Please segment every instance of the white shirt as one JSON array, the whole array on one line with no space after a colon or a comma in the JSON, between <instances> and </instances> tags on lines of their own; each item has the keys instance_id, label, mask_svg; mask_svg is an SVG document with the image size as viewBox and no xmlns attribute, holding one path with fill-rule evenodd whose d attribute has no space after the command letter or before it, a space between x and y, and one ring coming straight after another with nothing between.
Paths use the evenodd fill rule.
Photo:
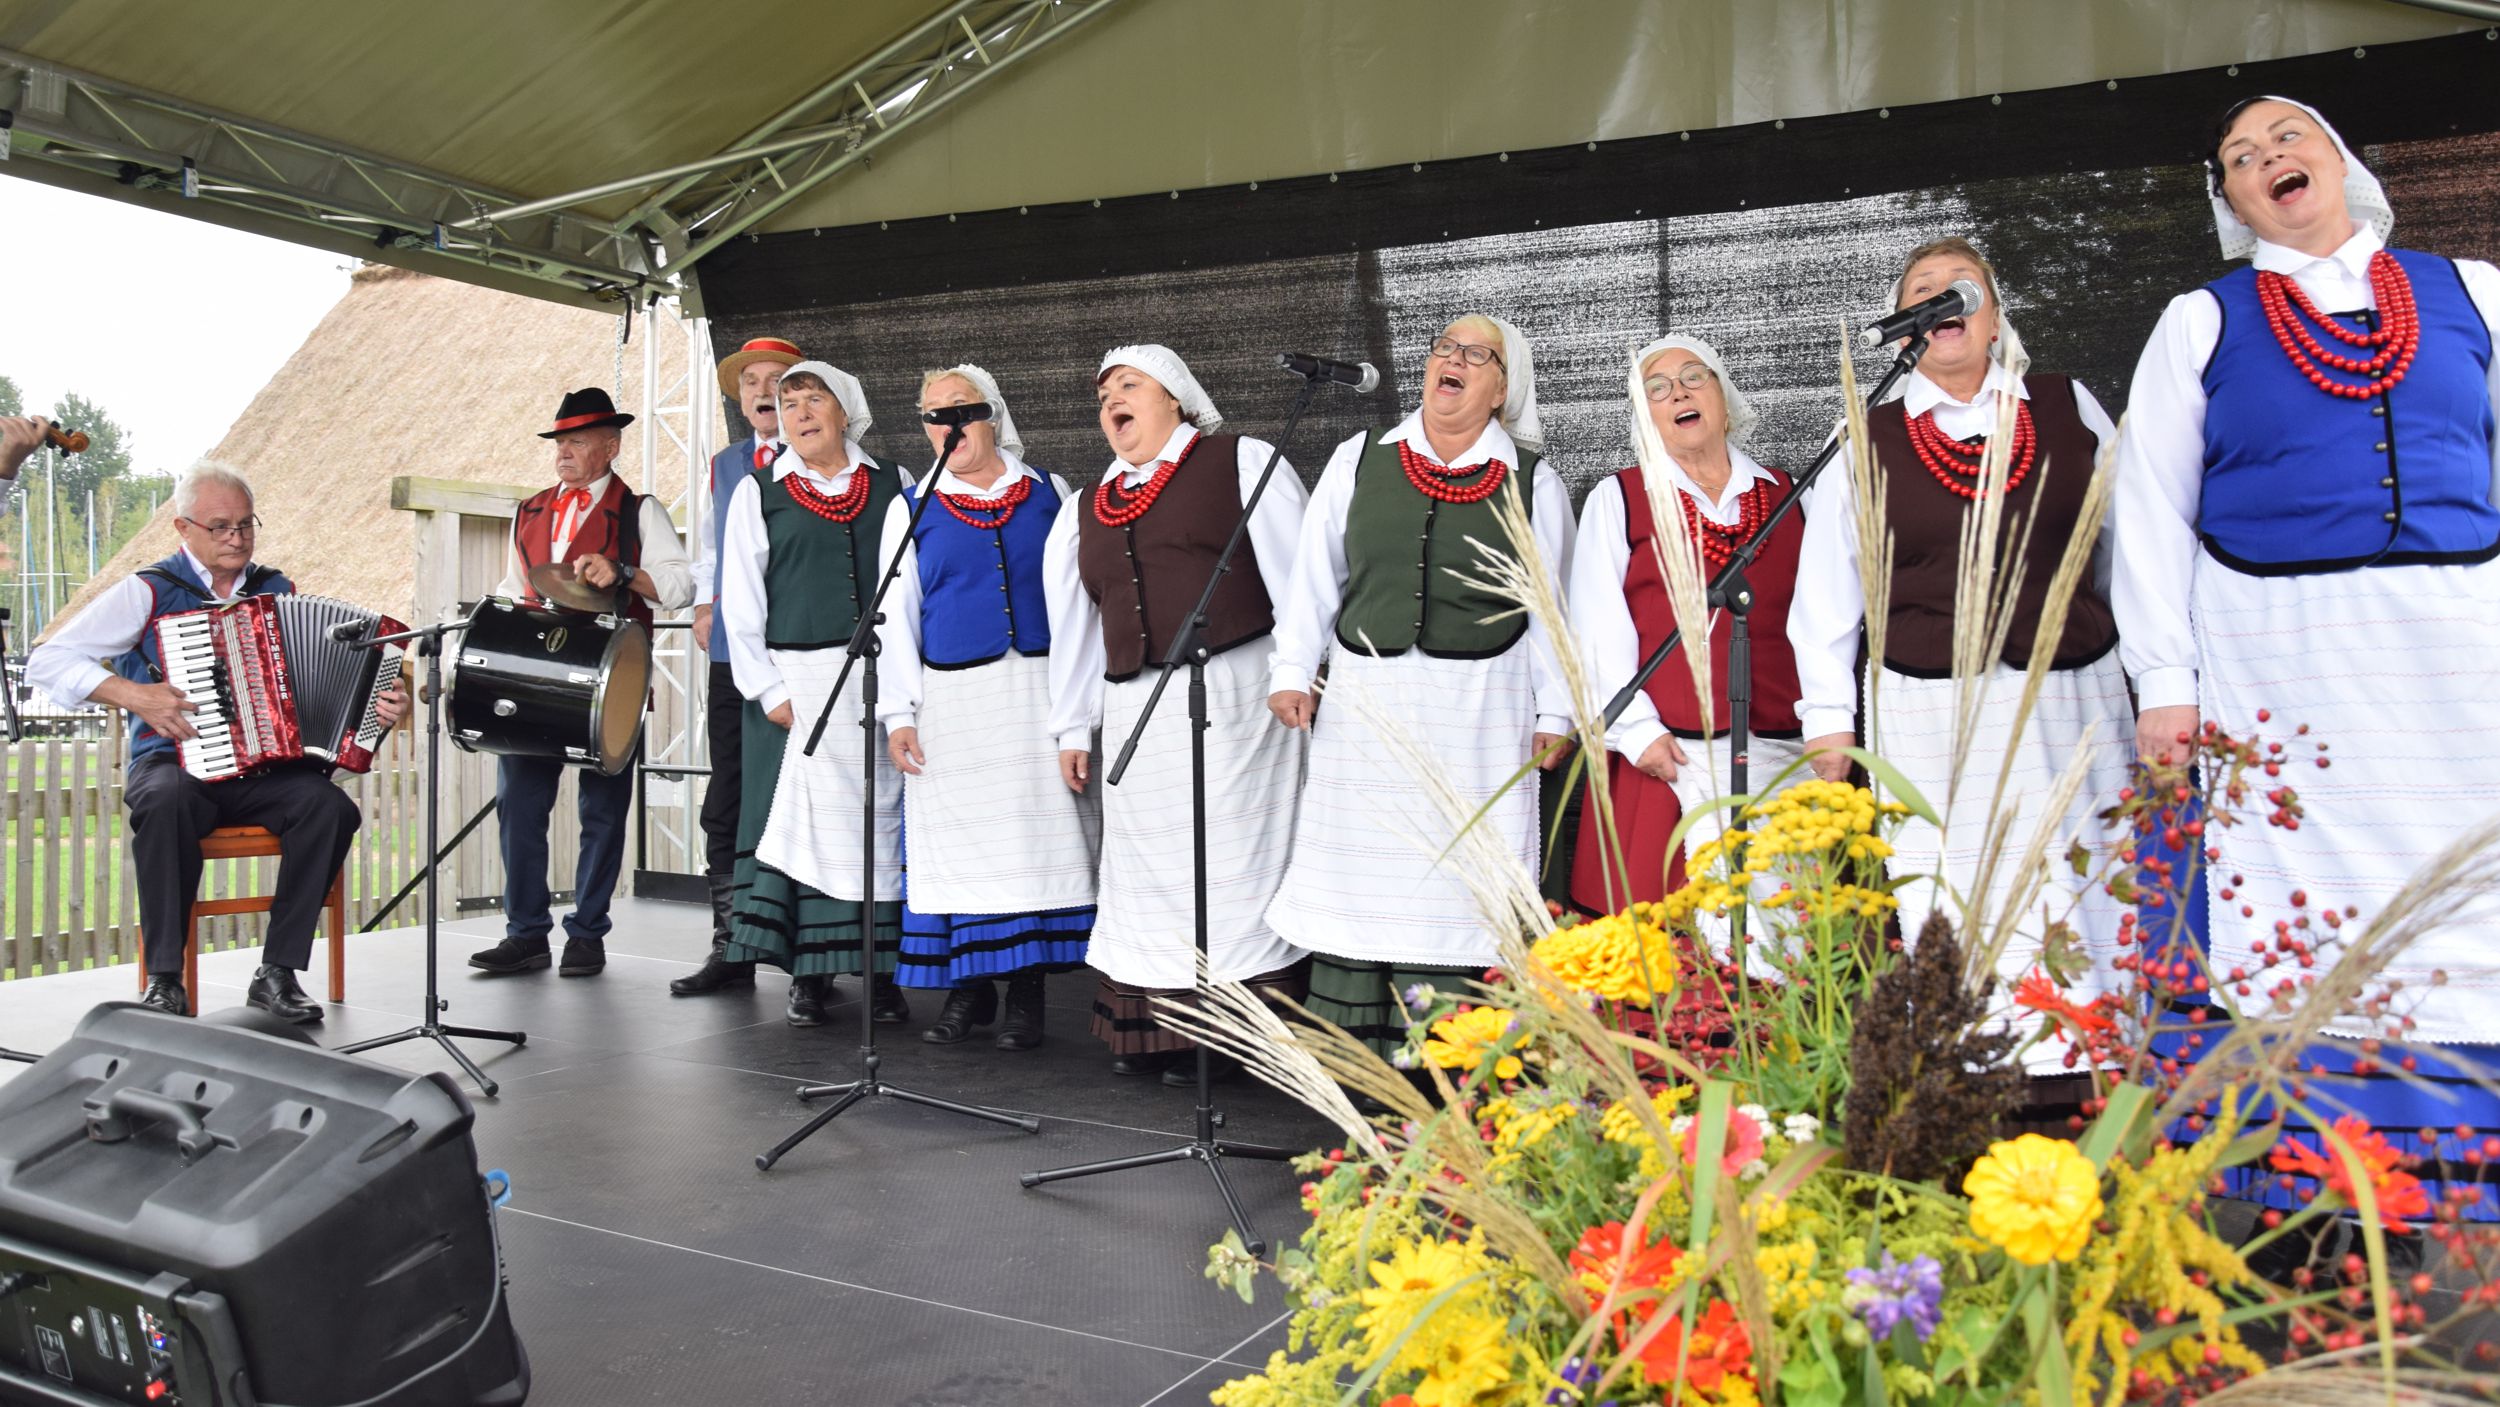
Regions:
<instances>
[{"instance_id":1,"label":"white shirt","mask_svg":"<svg viewBox=\"0 0 2500 1407\"><path fill-rule=\"evenodd\" d=\"M734 491L726 524L722 554L722 588L719 603L734 678L740 693L768 711L788 700L788 690L766 647L767 594L766 572L771 549L761 510L762 476L753 474ZM781 455L769 473L773 484L796 472L827 495L838 495L849 487L852 473L870 471L872 462L855 442L844 443L850 459L830 479L805 464L795 452Z\"/></svg>"},{"instance_id":2,"label":"white shirt","mask_svg":"<svg viewBox=\"0 0 2500 1407\"><path fill-rule=\"evenodd\" d=\"M889 731L916 726L916 713L923 697L923 666L921 652L923 599L916 561L916 545L907 533L915 504L908 494L895 497L886 512L878 556L881 567L899 552L903 561L882 609L884 618L877 629L881 646L879 716ZM1013 453L1001 448L998 455L1006 468L987 489L976 489L947 469L938 476L935 492L988 500L1002 497L1020 479L1041 477ZM1055 475L1049 479L1063 505L1073 497L1065 480ZM927 508L931 515L948 511L942 503ZM1030 500L1016 512L1030 511Z\"/></svg>"},{"instance_id":3,"label":"white shirt","mask_svg":"<svg viewBox=\"0 0 2500 1407\"><path fill-rule=\"evenodd\" d=\"M717 573L715 543L722 536L725 526L725 522L708 524L705 531L697 533L692 559L693 589L693 605L700 606L713 603L714 593L713 583ZM751 435L731 448L742 448L752 478L753 454L759 446L778 455L783 448L778 438L759 440ZM710 490L707 485L707 503ZM706 642L697 641L699 647Z\"/></svg>"},{"instance_id":4,"label":"white shirt","mask_svg":"<svg viewBox=\"0 0 2500 1407\"><path fill-rule=\"evenodd\" d=\"M657 594L648 598L663 610L683 609L693 600L693 573L685 549L665 508L653 496L639 496L640 569L649 575ZM565 561L575 533L589 510L569 505L559 512L551 530L550 559L553 563ZM516 534L508 553L507 571L494 594L515 599L529 593L527 567L521 557ZM594 506L603 497L615 475L607 473L585 487Z\"/></svg>"},{"instance_id":5,"label":"white shirt","mask_svg":"<svg viewBox=\"0 0 2500 1407\"><path fill-rule=\"evenodd\" d=\"M1052 640L1050 675L1053 705L1049 727L1062 751L1090 748L1092 733L1102 720L1106 662L1099 615L1082 582L1077 557L1080 515L1092 511L1089 491L1069 496L1055 520L1045 548L1044 578ZM1272 603L1286 600L1300 526L1309 495L1289 462L1281 458L1251 520L1246 545ZM1180 456L1196 431L1184 421L1155 454L1136 466L1115 458L1101 474L1098 483L1119 479L1132 488L1148 479L1154 465ZM1274 447L1259 439L1241 436L1236 454L1240 496L1246 501ZM1203 580L1165 588L1193 592L1203 590Z\"/></svg>"},{"instance_id":6,"label":"white shirt","mask_svg":"<svg viewBox=\"0 0 2500 1407\"><path fill-rule=\"evenodd\" d=\"M1349 572L1344 534L1368 431L1343 441L1325 466L1301 525L1292 580L1277 609L1269 691L1309 691L1322 660L1334 642ZM1560 600L1569 571L1573 517L1567 490L1550 460L1541 460L1531 486L1531 528L1550 575L1549 587ZM1526 630L1539 733L1568 733L1572 701L1544 623L1531 615ZM1514 467L1522 462L1516 444L1498 422L1490 421L1469 448L1444 467L1465 468L1497 459ZM1377 439L1380 445L1406 444L1435 463L1443 463L1431 447L1418 410ZM1460 543L1457 566L1473 575L1474 552Z\"/></svg>"},{"instance_id":7,"label":"white shirt","mask_svg":"<svg viewBox=\"0 0 2500 1407\"><path fill-rule=\"evenodd\" d=\"M118 657L138 645L153 610L154 592L148 581L133 573L112 585L52 631L50 637L32 651L26 666L27 681L65 711L86 703L100 684L115 675L99 661ZM185 546L180 552L199 581L215 586L211 571ZM240 582L244 573L238 572L230 587Z\"/></svg>"},{"instance_id":8,"label":"white shirt","mask_svg":"<svg viewBox=\"0 0 2500 1407\"><path fill-rule=\"evenodd\" d=\"M1570 616L1599 699L1608 701L1637 671L1643 657L1638 630L1623 588L1631 559L1623 481L1619 474L1597 483L1584 503L1572 560ZM1773 481L1773 476L1745 451L1729 446L1730 477L1715 500L1670 456L1670 486L1693 502L1701 515L1719 526L1732 527L1742 521L1742 502L1757 482ZM1635 694L1606 736L1609 748L1635 760L1668 731L1646 689ZM1711 630L1715 633L1719 611L1710 611Z\"/></svg>"},{"instance_id":9,"label":"white shirt","mask_svg":"<svg viewBox=\"0 0 2500 1407\"><path fill-rule=\"evenodd\" d=\"M1841 448L1808 493L1799 574L1788 620L1788 633L1796 659L1801 693L1797 709L1805 739L1853 731L1857 702L1855 666L1862 635L1865 604L1859 576L1856 513L1845 432L1835 430ZM2015 394L2028 400L2028 389L1993 361L1979 391L1971 401L1957 400L1921 372L1910 373L1902 397L1905 414L1913 418L1933 410L1938 428L1951 438L1966 439L1993 433L1997 414L1996 397L2010 384ZM2081 382L2073 384L2080 420L2095 438L2095 455L2117 435L2108 414ZM2095 581L2108 583L2113 532L2106 523L2094 550ZM2065 542L2040 539L2026 547L2027 558L2042 550L2063 554Z\"/></svg>"},{"instance_id":10,"label":"white shirt","mask_svg":"<svg viewBox=\"0 0 2500 1407\"><path fill-rule=\"evenodd\" d=\"M2142 709L2197 703L2196 650L2189 621L2191 577L2201 547L2196 529L2204 471L2206 398L2201 377L2219 341L2222 307L2211 291L2201 288L2174 298L2160 318L2139 361L2129 393L2128 430L2117 460L2116 576L2111 603L2119 629L2122 661L2135 682ZM2334 313L2376 308L2367 264L2384 245L2373 230L2363 225L2331 255L2322 259L2260 240L2251 261L2258 270L2289 275L2317 308ZM2496 339L2500 341L2500 272L2487 262L2459 260L2464 287ZM2493 502L2500 503L2500 434L2495 434ZM2500 404L2500 357L2490 369L2492 398Z\"/></svg>"}]
</instances>

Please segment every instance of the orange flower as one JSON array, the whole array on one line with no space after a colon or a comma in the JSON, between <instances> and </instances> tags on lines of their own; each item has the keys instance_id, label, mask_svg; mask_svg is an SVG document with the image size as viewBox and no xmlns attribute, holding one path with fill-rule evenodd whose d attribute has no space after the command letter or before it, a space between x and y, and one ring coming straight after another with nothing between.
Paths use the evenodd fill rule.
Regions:
<instances>
[{"instance_id":1,"label":"orange flower","mask_svg":"<svg viewBox=\"0 0 2500 1407\"><path fill-rule=\"evenodd\" d=\"M2015 994L2017 1004L2032 1010L2060 1018L2075 1031L2085 1033L2109 1033L2116 1029L2115 1023L2109 1016L2076 1004L2062 993L2045 973L2035 970L2018 983Z\"/></svg>"},{"instance_id":2,"label":"orange flower","mask_svg":"<svg viewBox=\"0 0 2500 1407\"><path fill-rule=\"evenodd\" d=\"M2405 1157L2359 1116L2349 1114L2336 1119L2333 1130L2354 1148L2368 1171L2381 1221L2407 1230L2406 1219L2428 1215L2431 1209L2428 1194L2419 1179L2398 1167ZM2292 1139L2275 1147L2269 1160L2276 1171L2318 1179L2350 1206L2358 1208L2360 1204L2341 1158Z\"/></svg>"},{"instance_id":3,"label":"orange flower","mask_svg":"<svg viewBox=\"0 0 2500 1407\"><path fill-rule=\"evenodd\" d=\"M1718 1396L1731 1378L1739 1380L1752 1393L1750 1337L1730 1305L1724 1300L1712 1300L1687 1345L1680 1320L1671 1316L1640 1356L1645 1375L1652 1384L1664 1384L1675 1380L1680 1356L1684 1383L1704 1396Z\"/></svg>"},{"instance_id":4,"label":"orange flower","mask_svg":"<svg viewBox=\"0 0 2500 1407\"><path fill-rule=\"evenodd\" d=\"M1579 1273L1581 1283L1594 1296L1603 1298L1612 1288L1629 1293L1657 1287L1673 1273L1682 1255L1681 1249L1663 1238L1645 1247L1633 1243L1623 1222L1611 1221L1587 1230L1568 1258L1570 1266Z\"/></svg>"}]
</instances>

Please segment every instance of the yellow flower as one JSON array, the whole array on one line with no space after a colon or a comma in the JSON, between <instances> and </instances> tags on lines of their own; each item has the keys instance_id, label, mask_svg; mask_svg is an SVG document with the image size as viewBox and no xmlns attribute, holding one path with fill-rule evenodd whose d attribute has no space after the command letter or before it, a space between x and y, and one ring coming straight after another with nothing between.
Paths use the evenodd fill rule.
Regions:
<instances>
[{"instance_id":1,"label":"yellow flower","mask_svg":"<svg viewBox=\"0 0 2500 1407\"><path fill-rule=\"evenodd\" d=\"M2027 1133L2013 1140L1996 1142L1968 1173L1962 1190L1970 1199L1972 1228L2021 1263L2034 1265L2073 1259L2083 1248L2103 1207L2097 1170L2071 1143Z\"/></svg>"},{"instance_id":2,"label":"yellow flower","mask_svg":"<svg viewBox=\"0 0 2500 1407\"><path fill-rule=\"evenodd\" d=\"M1483 1313L1458 1316L1437 1316L1451 1321L1434 1336L1423 1364L1425 1376L1410 1394L1417 1407L1475 1407L1512 1378L1512 1354L1501 1321Z\"/></svg>"},{"instance_id":3,"label":"yellow flower","mask_svg":"<svg viewBox=\"0 0 2500 1407\"><path fill-rule=\"evenodd\" d=\"M1648 1008L1654 996L1673 992L1677 971L1669 935L1664 925L1669 915L1662 904L1634 904L1629 910L1552 931L1534 945L1534 955L1567 987L1605 999Z\"/></svg>"},{"instance_id":4,"label":"yellow flower","mask_svg":"<svg viewBox=\"0 0 2500 1407\"><path fill-rule=\"evenodd\" d=\"M1517 1043L1508 1037L1516 1019L1513 1012L1490 1006L1471 1009L1434 1022L1422 1052L1433 1065L1446 1069L1473 1070L1479 1067L1488 1051L1502 1051L1494 1065L1494 1077L1504 1080L1515 1079L1522 1073L1523 1063L1514 1052Z\"/></svg>"},{"instance_id":5,"label":"yellow flower","mask_svg":"<svg viewBox=\"0 0 2500 1407\"><path fill-rule=\"evenodd\" d=\"M1475 1256L1461 1243L1431 1238L1397 1243L1387 1260L1371 1262L1369 1270L1375 1286L1359 1293L1364 1309L1355 1324L1367 1334L1370 1348L1367 1358L1375 1358L1395 1341L1434 1296L1479 1270ZM1401 1364L1414 1365L1420 1346L1420 1335L1411 1338L1400 1354Z\"/></svg>"},{"instance_id":6,"label":"yellow flower","mask_svg":"<svg viewBox=\"0 0 2500 1407\"><path fill-rule=\"evenodd\" d=\"M1800 1239L1762 1248L1756 1254L1756 1264L1764 1279L1773 1313L1785 1317L1792 1317L1803 1313L1815 1303L1826 1285L1813 1274L1817 1258L1817 1245L1812 1239Z\"/></svg>"},{"instance_id":7,"label":"yellow flower","mask_svg":"<svg viewBox=\"0 0 2500 1407\"><path fill-rule=\"evenodd\" d=\"M1578 1112L1578 1105L1566 1102L1558 1102L1532 1108L1522 1108L1507 1099L1490 1101L1485 1107L1484 1116L1493 1122L1495 1131L1492 1141L1494 1156L1488 1166L1492 1170L1498 1170L1519 1159L1524 1151L1538 1143L1555 1128L1572 1120Z\"/></svg>"},{"instance_id":8,"label":"yellow flower","mask_svg":"<svg viewBox=\"0 0 2500 1407\"><path fill-rule=\"evenodd\" d=\"M1666 1158L1631 1105L1618 1101L1610 1104L1600 1119L1601 1136L1605 1142L1634 1147L1640 1150L1640 1172L1643 1177L1653 1179L1664 1175L1667 1167ZM1650 1103L1657 1121L1664 1126L1673 1118L1676 1110L1693 1092L1688 1086L1667 1086L1651 1093ZM1675 1139L1670 1131L1670 1143Z\"/></svg>"}]
</instances>

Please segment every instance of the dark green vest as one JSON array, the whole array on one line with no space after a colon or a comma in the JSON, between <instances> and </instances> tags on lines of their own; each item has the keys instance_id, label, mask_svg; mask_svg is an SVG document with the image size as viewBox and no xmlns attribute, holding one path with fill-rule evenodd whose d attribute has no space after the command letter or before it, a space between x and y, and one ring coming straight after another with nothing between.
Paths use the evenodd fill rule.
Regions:
<instances>
[{"instance_id":1,"label":"dark green vest","mask_svg":"<svg viewBox=\"0 0 2500 1407\"><path fill-rule=\"evenodd\" d=\"M765 573L766 601L765 637L768 648L797 650L840 646L849 641L864 603L874 595L879 567L878 550L887 508L899 492L900 476L894 468L872 459L870 499L858 517L847 524L830 521L798 502L790 488L797 470L775 482L760 474L756 479L769 550Z\"/></svg>"},{"instance_id":2,"label":"dark green vest","mask_svg":"<svg viewBox=\"0 0 2500 1407\"><path fill-rule=\"evenodd\" d=\"M1495 497L1471 504L1444 503L1417 490L1404 473L1396 443L1381 444L1379 432L1367 432L1347 517L1345 536L1348 579L1336 630L1341 647L1391 657L1418 647L1434 658L1482 659L1502 655L1525 633L1526 619L1514 602L1459 581L1452 571L1480 577L1479 554L1468 538L1496 547L1508 544L1492 503L1517 489L1533 512L1532 480L1540 459L1528 452ZM1465 488L1481 482L1480 475L1460 479L1454 487ZM1514 614L1491 625L1483 619L1507 611Z\"/></svg>"}]
</instances>

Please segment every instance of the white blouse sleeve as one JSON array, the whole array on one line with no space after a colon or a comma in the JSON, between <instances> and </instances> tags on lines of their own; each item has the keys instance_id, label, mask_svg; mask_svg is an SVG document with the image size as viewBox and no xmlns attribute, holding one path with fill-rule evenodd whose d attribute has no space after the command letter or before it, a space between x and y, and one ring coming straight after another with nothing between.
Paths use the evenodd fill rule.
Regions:
<instances>
[{"instance_id":1,"label":"white blouse sleeve","mask_svg":"<svg viewBox=\"0 0 2500 1407\"><path fill-rule=\"evenodd\" d=\"M1279 456L1273 476L1252 517L1248 536L1260 576L1272 603L1284 600L1290 592L1296 553L1310 495L1290 462ZM1238 440L1237 458L1240 474L1240 492L1244 501L1256 485L1273 447L1264 441L1245 436Z\"/></svg>"},{"instance_id":2,"label":"white blouse sleeve","mask_svg":"<svg viewBox=\"0 0 2500 1407\"><path fill-rule=\"evenodd\" d=\"M1800 699L1796 709L1806 739L1854 731L1857 700L1856 663L1862 637L1865 600L1859 573L1859 541L1846 433L1836 432L1841 440L1832 461L1811 487L1801 507L1805 517L1799 567L1786 628L1799 671Z\"/></svg>"},{"instance_id":3,"label":"white blouse sleeve","mask_svg":"<svg viewBox=\"0 0 2500 1407\"><path fill-rule=\"evenodd\" d=\"M1630 562L1624 480L1619 473L1596 484L1583 504L1572 560L1569 613L1600 708L1628 681L1640 665L1639 633L1622 588ZM1647 691L1636 692L1606 737L1608 748L1637 760L1666 730Z\"/></svg>"},{"instance_id":4,"label":"white blouse sleeve","mask_svg":"<svg viewBox=\"0 0 2500 1407\"><path fill-rule=\"evenodd\" d=\"M2140 709L2194 705L2197 701L2197 654L2190 622L2190 588L2199 545L2196 527L2201 501L2206 403L2201 376L2220 335L2221 306L2209 292L2200 290L2174 298L2160 318L2139 360L2130 389L2127 429L2118 451L2117 510L2111 603L2120 638L2121 660L2136 689Z\"/></svg>"},{"instance_id":5,"label":"white blouse sleeve","mask_svg":"<svg viewBox=\"0 0 2500 1407\"><path fill-rule=\"evenodd\" d=\"M921 651L923 604L915 549L908 532L914 504L907 494L899 494L890 501L881 530L878 558L881 567L900 553L902 561L882 607L878 634L880 645L880 678L879 719L889 731L916 726L916 712L922 700L923 672Z\"/></svg>"},{"instance_id":6,"label":"white blouse sleeve","mask_svg":"<svg viewBox=\"0 0 2500 1407\"><path fill-rule=\"evenodd\" d=\"M789 693L765 646L766 600L765 573L771 549L761 515L759 479L751 477L735 489L725 524L721 564L722 584L719 604L734 679L741 694L767 711L786 701Z\"/></svg>"},{"instance_id":7,"label":"white blouse sleeve","mask_svg":"<svg viewBox=\"0 0 2500 1407\"><path fill-rule=\"evenodd\" d=\"M1309 691L1334 634L1349 573L1344 537L1361 451L1369 432L1363 432L1341 444L1328 461L1299 526L1290 581L1283 596L1276 597L1274 648L1271 658L1270 692Z\"/></svg>"},{"instance_id":8,"label":"white blouse sleeve","mask_svg":"<svg viewBox=\"0 0 2500 1407\"><path fill-rule=\"evenodd\" d=\"M1079 516L1088 510L1084 493L1068 493L1046 539L1043 570L1047 617L1051 633L1048 669L1052 700L1048 727L1060 750L1088 750L1102 718L1105 659L1099 616L1080 576L1077 559Z\"/></svg>"},{"instance_id":9,"label":"white blouse sleeve","mask_svg":"<svg viewBox=\"0 0 2500 1407\"><path fill-rule=\"evenodd\" d=\"M1541 459L1532 482L1531 528L1547 574L1547 589L1568 620L1575 527L1568 491L1552 459ZM1531 611L1526 632L1535 702L1537 732L1559 735L1569 733L1574 709L1568 683L1561 669L1553 636L1546 621Z\"/></svg>"},{"instance_id":10,"label":"white blouse sleeve","mask_svg":"<svg viewBox=\"0 0 2500 1407\"><path fill-rule=\"evenodd\" d=\"M2081 381L2072 383L2080 421L2095 436L2094 463L2113 445L2117 437L2117 428L2106 410ZM2090 581L2105 598L2111 586L2117 515L2117 494L2112 492L2105 512L2101 530L2094 543Z\"/></svg>"}]
</instances>

